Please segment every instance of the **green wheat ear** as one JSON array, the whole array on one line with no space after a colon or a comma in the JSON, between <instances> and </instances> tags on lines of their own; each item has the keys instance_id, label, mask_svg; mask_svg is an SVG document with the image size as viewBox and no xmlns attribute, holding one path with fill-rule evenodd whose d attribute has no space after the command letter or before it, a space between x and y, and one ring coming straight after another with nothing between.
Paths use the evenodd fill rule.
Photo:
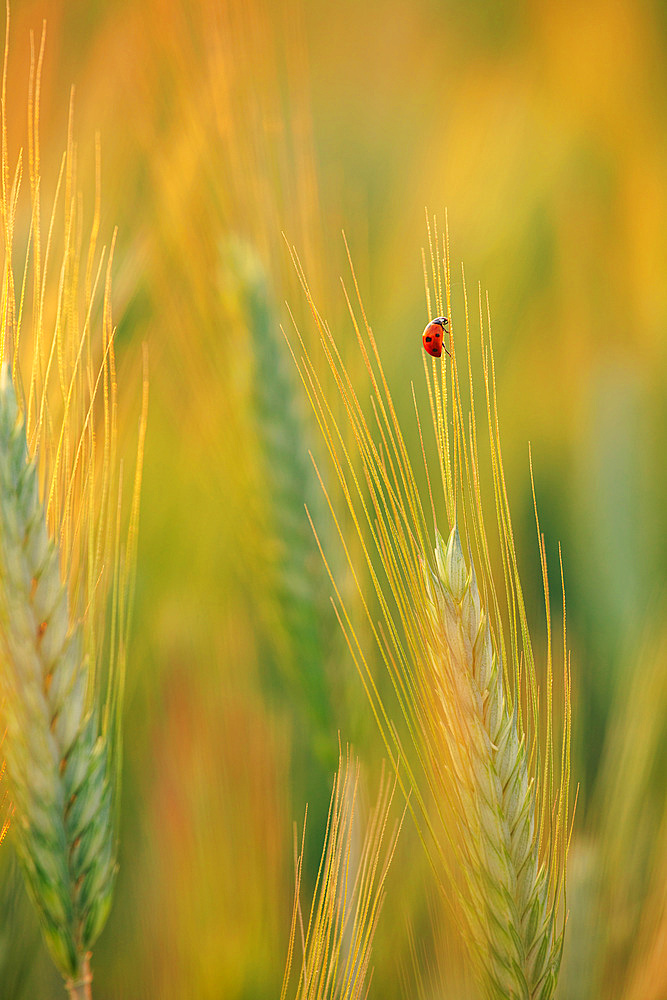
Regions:
<instances>
[{"instance_id":1,"label":"green wheat ear","mask_svg":"<svg viewBox=\"0 0 667 1000\"><path fill-rule=\"evenodd\" d=\"M116 848L113 815L114 781L108 737L101 732L97 710L91 706L91 677L80 624L71 625L67 591L61 580L59 552L48 533L44 508L40 500L36 462L29 459L24 420L19 412L9 369L5 364L0 375L0 640L4 666L0 673L7 729L5 751L17 816L13 833L30 895L39 912L46 941L63 976L74 979L82 977L86 958L104 923L110 907L116 866Z\"/></svg>"},{"instance_id":2,"label":"green wheat ear","mask_svg":"<svg viewBox=\"0 0 667 1000\"><path fill-rule=\"evenodd\" d=\"M0 337L0 710L8 792L13 804L12 833L29 894L39 914L44 937L72 997L90 997L90 951L109 914L116 868L117 821L121 759L121 712L133 585L147 400L147 378L144 384L132 505L127 524L122 516L123 478L118 453L118 400L111 305L112 250L96 248L100 209L97 197L84 267L82 198L75 185L76 158L71 117L48 233L48 251L43 244L40 202L38 104L30 100L28 120L31 240L18 278L15 272L14 222L21 200L21 153L18 158L13 189L8 186L6 101L2 101L2 201L4 256ZM39 57L32 62L29 94L39 93L38 68L43 63L44 35ZM46 268L61 253L61 268ZM5 52L3 94L6 89L7 57Z\"/></svg>"},{"instance_id":3,"label":"green wheat ear","mask_svg":"<svg viewBox=\"0 0 667 1000\"><path fill-rule=\"evenodd\" d=\"M331 758L331 736L335 732L325 655L331 640L331 617L325 576L304 508L305 502L310 510L321 508L321 492L308 457L306 426L302 412L302 396L280 328L267 274L257 253L242 239L228 238L220 249L220 287L226 310L234 317L249 357L250 378L249 399L253 422L254 463L257 479L247 498L253 518L262 533L256 548L253 594L262 603L274 650L293 697L300 700L300 708L310 716L309 731L315 734L320 757L328 763Z\"/></svg>"},{"instance_id":4,"label":"green wheat ear","mask_svg":"<svg viewBox=\"0 0 667 1000\"><path fill-rule=\"evenodd\" d=\"M472 892L461 900L488 994L495 998L526 997L550 1000L555 989L562 952L562 930L555 918L555 902L547 866L540 861L537 819L538 810L516 698L506 695L499 649L477 587L474 571L467 567L456 525L446 545L437 537L434 572L426 577L431 630L426 642L431 647L434 690L441 698L435 712L448 739L446 751L456 781L460 810L456 818L460 840L466 843L465 855ZM457 678L442 676L451 671Z\"/></svg>"}]
</instances>

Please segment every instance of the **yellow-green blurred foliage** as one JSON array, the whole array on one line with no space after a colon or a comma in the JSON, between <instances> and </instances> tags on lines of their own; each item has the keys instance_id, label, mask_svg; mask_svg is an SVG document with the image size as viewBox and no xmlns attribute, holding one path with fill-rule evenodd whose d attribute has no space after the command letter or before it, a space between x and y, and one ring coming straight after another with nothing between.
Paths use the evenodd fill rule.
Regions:
<instances>
[{"instance_id":1,"label":"yellow-green blurred foliage","mask_svg":"<svg viewBox=\"0 0 667 1000\"><path fill-rule=\"evenodd\" d=\"M665 800L664 588L667 559L667 184L667 15L660 1L575 2L352 0L249 0L16 0L12 8L8 102L10 147L24 146L30 30L48 22L40 112L45 199L52 198L65 139L70 85L74 84L80 186L94 196L95 131L102 133L102 239L117 225L113 300L119 370L139 369L142 341L150 348L151 389L134 628L128 665L121 865L114 910L96 951L94 992L99 996L260 998L279 995L290 925L294 876L291 825L311 802L304 880L314 881L341 730L372 767L381 755L364 696L329 610L327 583L302 510L308 500L333 563L343 563L306 454L321 447L289 362L278 324L289 322L284 301L301 317L305 307L280 233L297 246L315 295L343 347L351 375L361 366L337 281L346 268L339 230L345 226L364 299L416 466L419 462L410 380L425 413L419 339L426 319L421 264L425 210L448 207L453 255L490 293L505 462L530 619L539 631L542 598L527 458L530 439L541 522L557 594L557 540L563 543L574 692L573 777L581 783L572 843L570 921L561 997L663 997L667 994ZM373 957L371 995L440 997L468 997L447 913L435 916L420 844L406 821L392 869ZM60 995L2 845L0 992L4 997Z\"/></svg>"}]
</instances>

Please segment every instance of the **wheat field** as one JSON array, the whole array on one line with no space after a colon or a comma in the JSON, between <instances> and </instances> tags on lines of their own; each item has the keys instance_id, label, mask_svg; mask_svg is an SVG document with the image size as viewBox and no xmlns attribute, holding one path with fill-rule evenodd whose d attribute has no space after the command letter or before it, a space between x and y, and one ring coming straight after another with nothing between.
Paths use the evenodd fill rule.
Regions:
<instances>
[{"instance_id":1,"label":"wheat field","mask_svg":"<svg viewBox=\"0 0 667 1000\"><path fill-rule=\"evenodd\" d=\"M331 6L316 0L139 0L135 3L16 0L5 8L1 144L3 276L0 359L0 998L330 1000L665 1000L667 996L667 479L667 242L667 23L659 3L533 5L389 0ZM421 333L433 318L443 316L441 356L427 355Z\"/></svg>"}]
</instances>

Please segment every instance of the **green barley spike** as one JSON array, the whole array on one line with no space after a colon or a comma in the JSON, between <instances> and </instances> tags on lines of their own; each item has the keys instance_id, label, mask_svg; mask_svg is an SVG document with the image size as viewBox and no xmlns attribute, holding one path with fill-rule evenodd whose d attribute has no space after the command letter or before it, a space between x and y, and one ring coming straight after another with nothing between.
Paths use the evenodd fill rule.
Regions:
<instances>
[{"instance_id":1,"label":"green barley spike","mask_svg":"<svg viewBox=\"0 0 667 1000\"><path fill-rule=\"evenodd\" d=\"M0 634L1 651L0 680L7 734L4 746L9 784L16 809L14 835L28 890L39 913L45 938L61 974L74 981L84 976L87 955L102 928L109 911L116 868L116 840L113 817L113 775L106 736L101 734L97 710L91 703L91 679L81 623L70 620L67 590L61 579L59 551L47 532L45 509L40 499L36 461L29 458L24 421L19 412L8 366L3 366L0 382Z\"/></svg>"}]
</instances>

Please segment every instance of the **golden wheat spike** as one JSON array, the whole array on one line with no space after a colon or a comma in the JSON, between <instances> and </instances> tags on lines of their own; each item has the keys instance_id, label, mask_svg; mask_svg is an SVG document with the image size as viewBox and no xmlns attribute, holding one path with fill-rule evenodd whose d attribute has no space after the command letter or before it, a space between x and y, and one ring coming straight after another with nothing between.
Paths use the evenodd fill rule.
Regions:
<instances>
[{"instance_id":1,"label":"golden wheat spike","mask_svg":"<svg viewBox=\"0 0 667 1000\"><path fill-rule=\"evenodd\" d=\"M280 1000L292 995L297 1000L360 1000L367 995L372 945L385 894L385 884L400 829L400 822L389 830L388 825L397 781L389 781L383 769L374 807L364 826L360 828L359 810L360 766L348 747L344 756L341 748L331 797L323 851L313 896L305 927L299 899L304 845L295 857L296 877L295 899L286 968ZM296 989L289 991L298 928L301 938L302 959Z\"/></svg>"},{"instance_id":2,"label":"golden wheat spike","mask_svg":"<svg viewBox=\"0 0 667 1000\"><path fill-rule=\"evenodd\" d=\"M392 682L395 702L383 699L373 673L371 652L363 647L335 587L338 614L391 758L401 756L413 795L413 810L440 882L459 917L479 981L486 997L549 1000L555 989L562 951L568 820L570 714L568 657L564 639L564 720L560 748L554 750L550 610L546 594L548 653L545 665L547 700L540 712L537 673L519 575L500 440L490 322L485 327L480 294L482 366L497 532L503 570L500 584L492 570L492 542L482 513L489 500L482 496L471 328L463 275L466 365L460 365L451 310L449 235L445 225L441 251L436 224L428 227L433 287L425 297L441 311L447 301L452 358L426 359L425 369L438 463L442 478L443 508L430 496L436 522L434 538L429 540L414 472L371 328L353 275L362 322L358 322L349 296L347 303L369 375L377 431L359 403L365 392L352 384L332 333L321 319L295 252L292 256L321 334L322 353L331 368L352 433L351 451L321 377L301 338L299 368L361 544L363 564L355 565L339 514L326 493L372 630ZM364 580L369 578L381 616L376 623ZM546 556L541 537L540 554L546 588ZM403 722L400 729L391 718L397 710ZM464 370L467 395L461 390Z\"/></svg>"}]
</instances>

